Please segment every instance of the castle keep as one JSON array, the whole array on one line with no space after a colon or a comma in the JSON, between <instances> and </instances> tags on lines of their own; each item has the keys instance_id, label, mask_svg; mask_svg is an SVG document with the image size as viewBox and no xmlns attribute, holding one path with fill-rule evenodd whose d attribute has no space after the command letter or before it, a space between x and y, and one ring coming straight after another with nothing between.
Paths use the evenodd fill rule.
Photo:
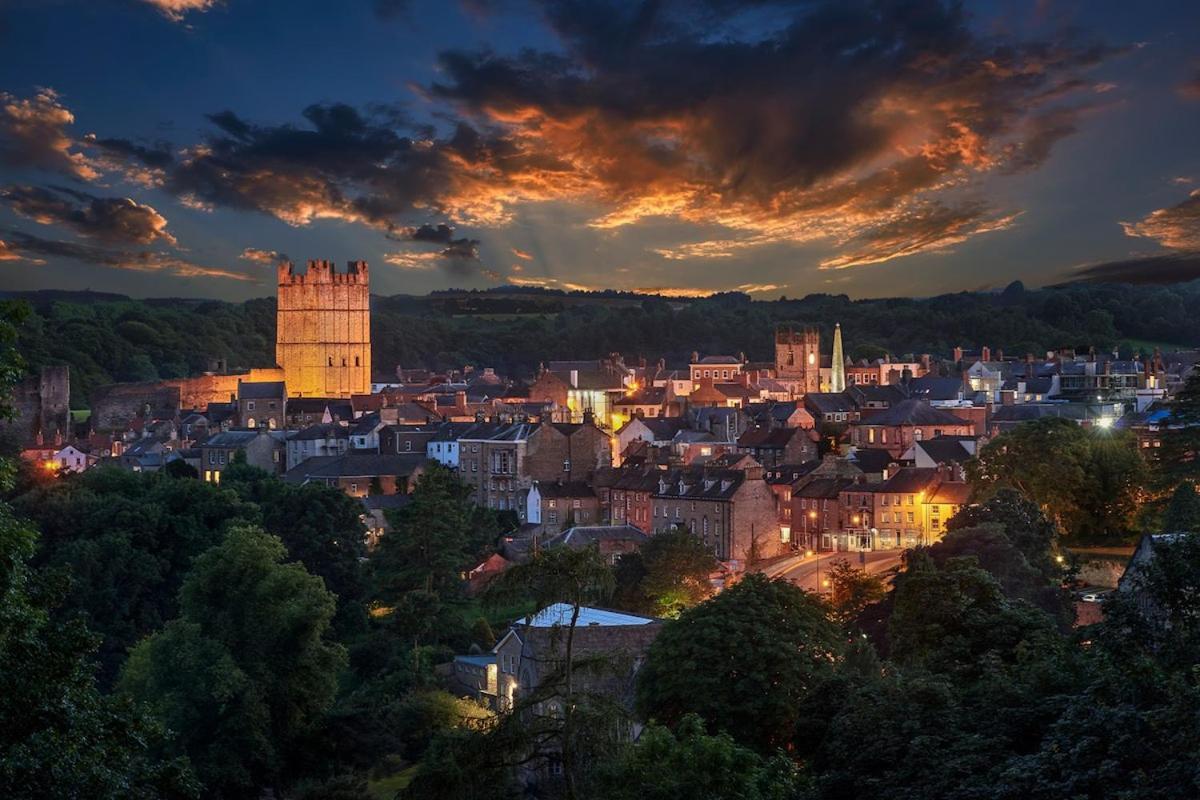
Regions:
<instances>
[{"instance_id":1,"label":"castle keep","mask_svg":"<svg viewBox=\"0 0 1200 800\"><path fill-rule=\"evenodd\" d=\"M371 355L368 264L363 261L350 261L346 272L339 272L332 262L309 260L305 272L297 273L289 261L278 265L278 295L276 361L283 372L288 395L292 397L343 397L371 392Z\"/></svg>"}]
</instances>

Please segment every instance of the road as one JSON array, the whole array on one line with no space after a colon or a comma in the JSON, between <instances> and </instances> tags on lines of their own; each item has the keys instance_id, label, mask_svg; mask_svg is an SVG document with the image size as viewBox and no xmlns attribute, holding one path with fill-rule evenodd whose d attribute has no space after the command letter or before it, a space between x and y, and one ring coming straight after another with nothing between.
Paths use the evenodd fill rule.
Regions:
<instances>
[{"instance_id":1,"label":"road","mask_svg":"<svg viewBox=\"0 0 1200 800\"><path fill-rule=\"evenodd\" d=\"M762 571L770 577L782 577L809 591L818 591L827 590L823 583L831 569L839 562L845 561L855 568L865 568L869 574L877 574L900 566L902 551L889 551L877 552L873 551L864 553L852 552L828 552L815 554L811 557L797 556L773 564Z\"/></svg>"}]
</instances>

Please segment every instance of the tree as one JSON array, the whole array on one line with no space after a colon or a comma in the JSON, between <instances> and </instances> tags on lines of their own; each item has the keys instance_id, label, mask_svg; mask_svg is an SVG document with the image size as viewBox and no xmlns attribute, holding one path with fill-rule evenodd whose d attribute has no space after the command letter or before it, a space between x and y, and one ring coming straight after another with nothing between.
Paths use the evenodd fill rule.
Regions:
<instances>
[{"instance_id":1,"label":"tree","mask_svg":"<svg viewBox=\"0 0 1200 800\"><path fill-rule=\"evenodd\" d=\"M395 603L407 592L417 590L434 593L445 599L459 597L462 591L460 573L470 559L469 538L474 511L468 488L453 472L439 465L430 467L417 481L408 504L391 515L393 532L381 540L372 559L375 598L382 603Z\"/></svg>"},{"instance_id":2,"label":"tree","mask_svg":"<svg viewBox=\"0 0 1200 800\"><path fill-rule=\"evenodd\" d=\"M283 542L290 558L301 562L309 572L322 578L326 587L338 597L338 610L333 627L341 639L362 631L367 626L364 605L368 589L364 561L367 554L361 504L337 488L321 484L292 485L260 469L242 463L229 466L222 475L222 486L235 492L240 498L256 507L257 514L250 519Z\"/></svg>"},{"instance_id":3,"label":"tree","mask_svg":"<svg viewBox=\"0 0 1200 800\"><path fill-rule=\"evenodd\" d=\"M864 569L853 568L847 561L838 561L828 574L831 584L831 603L835 616L844 623L857 617L867 606L882 600L886 593L886 588L881 576L868 574Z\"/></svg>"},{"instance_id":4,"label":"tree","mask_svg":"<svg viewBox=\"0 0 1200 800\"><path fill-rule=\"evenodd\" d=\"M85 797L108 798L197 798L199 789L183 759L161 759L154 753L165 737L164 731L140 710L123 701L99 693L93 675L92 655L98 641L77 617L66 619L54 612L66 589L63 581L31 571L29 562L37 541L37 532L16 517L8 503L0 501L0 782L6 797L16 800L36 800ZM20 373L21 361L14 349L15 327L23 313L11 304L0 304L0 419L12 417L9 391ZM0 491L11 491L15 468L5 459L0 460Z\"/></svg>"},{"instance_id":5,"label":"tree","mask_svg":"<svg viewBox=\"0 0 1200 800\"><path fill-rule=\"evenodd\" d=\"M61 573L70 580L61 613L82 613L88 626L103 637L99 651L101 686L109 687L128 649L178 614L178 591L194 559L219 541L230 524L253 518L256 509L238 499L232 492L206 482L174 479L163 473L136 473L114 468L95 468L78 475L67 476L35 487L15 499L15 507L37 524L43 536L34 563L38 568Z\"/></svg>"},{"instance_id":6,"label":"tree","mask_svg":"<svg viewBox=\"0 0 1200 800\"><path fill-rule=\"evenodd\" d=\"M1178 389L1170 406L1170 416L1162 438L1162 444L1157 453L1157 465L1162 477L1169 487L1183 480L1197 480L1200 476L1200 370L1194 370L1182 386Z\"/></svg>"},{"instance_id":7,"label":"tree","mask_svg":"<svg viewBox=\"0 0 1200 800\"><path fill-rule=\"evenodd\" d=\"M1182 481L1173 493L1165 514L1162 529L1167 532L1174 532L1187 531L1200 533L1200 498L1191 482Z\"/></svg>"},{"instance_id":8,"label":"tree","mask_svg":"<svg viewBox=\"0 0 1200 800\"><path fill-rule=\"evenodd\" d=\"M1070 520L1075 504L1075 496L1082 490L1087 477L1089 450L1086 432L1071 420L1058 417L1047 417L1021 424L986 444L968 464L968 477L977 496L985 500L1002 487L1012 487L1037 504L1046 515L1062 524Z\"/></svg>"},{"instance_id":9,"label":"tree","mask_svg":"<svg viewBox=\"0 0 1200 800\"><path fill-rule=\"evenodd\" d=\"M1002 487L993 492L984 502L965 506L946 523L947 532L990 524L1001 526L1007 539L1020 553L1028 564L1051 582L1062 575L1058 541L1060 530L1057 525L1046 516L1036 504L1014 489ZM981 563L987 569L986 562Z\"/></svg>"},{"instance_id":10,"label":"tree","mask_svg":"<svg viewBox=\"0 0 1200 800\"><path fill-rule=\"evenodd\" d=\"M727 733L706 734L703 720L694 715L687 715L680 720L674 732L667 728L655 725L648 727L636 743L628 747L615 759L597 768L591 789L593 795L611 800L678 800L682 798L706 798L712 800L786 800L795 796L799 785L795 766L781 754L766 758L736 743Z\"/></svg>"},{"instance_id":11,"label":"tree","mask_svg":"<svg viewBox=\"0 0 1200 800\"><path fill-rule=\"evenodd\" d=\"M1047 417L1022 424L985 445L968 464L968 476L977 497L986 500L1005 487L1013 488L1038 505L1044 514L1070 533L1095 537L1120 536L1128 532L1148 474L1145 463L1128 433L1097 429L1085 429L1070 420L1058 417Z\"/></svg>"},{"instance_id":12,"label":"tree","mask_svg":"<svg viewBox=\"0 0 1200 800\"><path fill-rule=\"evenodd\" d=\"M639 551L623 555L617 563L615 571L616 588L614 598L617 606L631 611L663 617L673 617L711 596L713 591L709 576L719 565L711 551L684 526L676 526L670 530L657 534L644 543Z\"/></svg>"},{"instance_id":13,"label":"tree","mask_svg":"<svg viewBox=\"0 0 1200 800\"><path fill-rule=\"evenodd\" d=\"M326 640L336 601L317 578L296 563L283 563L287 552L279 539L251 527L234 527L221 543L199 557L181 589L180 617L135 647L122 671L120 686L125 692L150 706L158 718L179 736L179 748L190 757L208 791L227 797L256 797L287 778L284 767L291 747L308 731L334 700L337 673L346 659L342 648Z\"/></svg>"},{"instance_id":14,"label":"tree","mask_svg":"<svg viewBox=\"0 0 1200 800\"><path fill-rule=\"evenodd\" d=\"M975 558L949 558L940 567L927 551L919 549L909 555L905 569L896 577L892 612L888 627L890 660L900 664L917 666L935 672L969 675L985 668L987 658L1013 658L1019 647L1047 647L1058 638L1050 619L1037 610L1020 601L1008 601L995 577L979 567Z\"/></svg>"},{"instance_id":15,"label":"tree","mask_svg":"<svg viewBox=\"0 0 1200 800\"><path fill-rule=\"evenodd\" d=\"M668 622L649 650L637 684L637 705L643 716L671 726L691 712L700 716L712 730L724 729L738 741L763 753L769 753L792 739L802 701L830 677L843 642L837 626L827 618L825 603L788 582L770 580L759 574L751 574L730 588Z\"/></svg>"}]
</instances>

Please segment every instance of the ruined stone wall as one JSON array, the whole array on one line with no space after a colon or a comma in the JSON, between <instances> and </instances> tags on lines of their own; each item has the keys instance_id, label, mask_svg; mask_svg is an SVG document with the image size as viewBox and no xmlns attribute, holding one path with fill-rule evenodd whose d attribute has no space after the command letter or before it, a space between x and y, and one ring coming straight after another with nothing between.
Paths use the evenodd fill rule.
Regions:
<instances>
[{"instance_id":1,"label":"ruined stone wall","mask_svg":"<svg viewBox=\"0 0 1200 800\"><path fill-rule=\"evenodd\" d=\"M22 447L30 447L40 444L51 445L59 441L69 441L72 434L69 410L69 399L70 391L68 366L48 366L41 369L39 375L26 378L15 386L11 396L16 418L10 422L0 419L0 429L11 433Z\"/></svg>"},{"instance_id":2,"label":"ruined stone wall","mask_svg":"<svg viewBox=\"0 0 1200 800\"><path fill-rule=\"evenodd\" d=\"M180 408L180 391L178 386L155 382L115 384L95 388L92 393L92 425L96 431L122 430L127 427L134 418L142 414L148 408L149 418L166 419L174 418Z\"/></svg>"},{"instance_id":3,"label":"ruined stone wall","mask_svg":"<svg viewBox=\"0 0 1200 800\"><path fill-rule=\"evenodd\" d=\"M223 375L209 374L193 377L165 380L162 385L179 389L181 409L205 409L209 403L226 403L236 398L239 380L250 382L269 382L285 380L283 370L278 368L256 368L244 373Z\"/></svg>"},{"instance_id":4,"label":"ruined stone wall","mask_svg":"<svg viewBox=\"0 0 1200 800\"><path fill-rule=\"evenodd\" d=\"M368 267L365 262L350 262L346 273L336 271L331 261L308 261L306 272L297 274L289 262L278 267L278 296L276 361L283 370L289 396L342 397L369 393L371 383L369 285Z\"/></svg>"}]
</instances>

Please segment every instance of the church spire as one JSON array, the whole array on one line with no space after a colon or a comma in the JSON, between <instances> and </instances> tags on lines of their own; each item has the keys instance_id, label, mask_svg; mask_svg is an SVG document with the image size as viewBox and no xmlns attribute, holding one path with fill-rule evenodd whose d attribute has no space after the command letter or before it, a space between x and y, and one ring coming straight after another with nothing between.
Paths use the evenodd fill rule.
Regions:
<instances>
[{"instance_id":1,"label":"church spire","mask_svg":"<svg viewBox=\"0 0 1200 800\"><path fill-rule=\"evenodd\" d=\"M846 389L845 370L845 363L840 323L836 323L834 331L831 360L830 392L841 392Z\"/></svg>"}]
</instances>

